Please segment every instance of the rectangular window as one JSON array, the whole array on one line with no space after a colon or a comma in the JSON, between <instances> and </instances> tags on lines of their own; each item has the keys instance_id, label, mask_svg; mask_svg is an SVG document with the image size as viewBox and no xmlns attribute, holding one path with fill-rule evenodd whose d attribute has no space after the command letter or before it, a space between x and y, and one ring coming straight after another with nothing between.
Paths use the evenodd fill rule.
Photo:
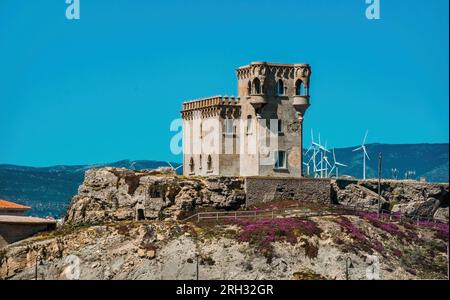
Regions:
<instances>
[{"instance_id":1,"label":"rectangular window","mask_svg":"<svg viewBox=\"0 0 450 300\"><path fill-rule=\"evenodd\" d=\"M275 154L275 168L278 169L285 169L286 167L286 152L284 151L276 151Z\"/></svg>"},{"instance_id":2,"label":"rectangular window","mask_svg":"<svg viewBox=\"0 0 450 300\"><path fill-rule=\"evenodd\" d=\"M253 125L252 122L252 118L250 117L248 117L247 120L246 132L249 134L252 133L252 129Z\"/></svg>"},{"instance_id":3,"label":"rectangular window","mask_svg":"<svg viewBox=\"0 0 450 300\"><path fill-rule=\"evenodd\" d=\"M283 128L282 125L283 127L282 120L278 119L278 133L283 133Z\"/></svg>"},{"instance_id":4,"label":"rectangular window","mask_svg":"<svg viewBox=\"0 0 450 300\"><path fill-rule=\"evenodd\" d=\"M234 131L235 129L233 125L233 120L231 119L225 119L225 134L229 134L230 135L234 134Z\"/></svg>"}]
</instances>

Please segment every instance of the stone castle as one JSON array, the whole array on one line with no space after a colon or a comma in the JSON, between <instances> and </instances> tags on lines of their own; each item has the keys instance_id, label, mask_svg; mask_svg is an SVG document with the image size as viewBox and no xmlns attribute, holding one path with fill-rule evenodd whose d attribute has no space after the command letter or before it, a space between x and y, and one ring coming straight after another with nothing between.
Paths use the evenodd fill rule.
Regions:
<instances>
[{"instance_id":1,"label":"stone castle","mask_svg":"<svg viewBox=\"0 0 450 300\"><path fill-rule=\"evenodd\" d=\"M304 115L310 104L309 93L311 70L309 64L286 64L259 62L254 62L236 69L238 85L238 97L217 96L184 102L181 113L183 120L183 175L188 176L208 176L212 175L229 176L261 176L302 177L302 128Z\"/></svg>"}]
</instances>

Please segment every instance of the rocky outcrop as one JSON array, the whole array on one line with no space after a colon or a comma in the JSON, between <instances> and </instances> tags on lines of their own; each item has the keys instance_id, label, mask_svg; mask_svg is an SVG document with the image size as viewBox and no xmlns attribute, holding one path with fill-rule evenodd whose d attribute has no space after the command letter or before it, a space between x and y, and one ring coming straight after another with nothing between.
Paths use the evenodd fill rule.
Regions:
<instances>
[{"instance_id":1,"label":"rocky outcrop","mask_svg":"<svg viewBox=\"0 0 450 300\"><path fill-rule=\"evenodd\" d=\"M394 212L400 212L415 217L435 219L448 222L449 188L449 184L439 183L426 183L409 180L400 181L398 180L381 180L381 192L382 208ZM362 205L373 206L375 209L378 205L378 180L348 180L340 179L332 182L334 201L341 204Z\"/></svg>"},{"instance_id":2,"label":"rocky outcrop","mask_svg":"<svg viewBox=\"0 0 450 300\"><path fill-rule=\"evenodd\" d=\"M148 170L137 171L115 168L100 168L86 171L84 182L78 189L78 194L74 196L64 222L74 224L92 224L125 220L180 218L190 213L196 208L236 209L245 203L245 195L243 191L243 181L237 178L225 177L195 178L186 179L182 177L175 176L170 169Z\"/></svg>"},{"instance_id":3,"label":"rocky outcrop","mask_svg":"<svg viewBox=\"0 0 450 300\"><path fill-rule=\"evenodd\" d=\"M356 184L351 184L347 185L344 189L338 189L336 183L332 183L333 187L335 191L337 199L340 204L354 206L370 207L375 209L378 208L378 194L363 186ZM381 202L381 207L385 208L387 202L385 198L380 196Z\"/></svg>"},{"instance_id":4,"label":"rocky outcrop","mask_svg":"<svg viewBox=\"0 0 450 300\"><path fill-rule=\"evenodd\" d=\"M366 220L356 217L349 217L348 221L368 239L362 241L355 238L354 233L343 230L338 223L343 221L338 217L311 218L321 230L321 234L311 235L294 229L295 239L289 242L281 240L273 242L270 258L261 249L262 245L240 240L243 229L236 225L211 226L173 221L117 222L112 224L77 228L61 228L59 232L49 233L10 245L0 251L0 279L34 279L37 270L37 280L72 279L150 279L193 280L198 276L201 280L254 279L345 279L345 260L350 257L354 266L350 271L350 279L368 279L367 271L372 265L370 259L379 257L379 279L446 279L446 242L434 237L435 233L427 229L416 228L413 233L423 239L412 247L412 241L398 238L372 225ZM376 250L367 245L375 241L380 243ZM398 225L402 233L412 230Z\"/></svg>"}]
</instances>

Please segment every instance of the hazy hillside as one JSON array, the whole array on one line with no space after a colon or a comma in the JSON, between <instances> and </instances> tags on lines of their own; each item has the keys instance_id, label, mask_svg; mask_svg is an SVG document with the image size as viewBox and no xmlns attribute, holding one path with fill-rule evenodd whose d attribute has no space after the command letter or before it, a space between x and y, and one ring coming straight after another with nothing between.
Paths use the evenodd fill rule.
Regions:
<instances>
[{"instance_id":1,"label":"hazy hillside","mask_svg":"<svg viewBox=\"0 0 450 300\"><path fill-rule=\"evenodd\" d=\"M395 174L390 170L397 169L397 179L401 179L405 178L405 172L410 171L415 171L415 176L411 179L419 179L422 175L429 182L449 182L449 144L408 144L402 145L380 144L368 144L366 147L370 160L366 160L366 174L367 178L378 177L378 159L379 153L383 153L382 168L382 178L394 178ZM340 168L339 173L348 175L359 178L362 178L362 151L352 152L356 147L340 148L335 150L336 156L336 160L349 166L348 168Z\"/></svg>"},{"instance_id":2,"label":"hazy hillside","mask_svg":"<svg viewBox=\"0 0 450 300\"><path fill-rule=\"evenodd\" d=\"M65 212L71 198L76 193L78 186L82 183L85 171L90 168L107 166L122 167L133 169L150 169L168 165L166 162L152 161L133 161L125 160L118 162L94 165L66 166L59 166L39 168L10 165L0 165L0 199L5 199L32 206L33 210L29 214L41 216L62 216ZM403 179L406 171L411 170L416 171L415 180L424 175L429 182L448 182L449 162L449 144L413 144L405 145L367 144L367 150L370 158L367 162L367 178L377 177L377 169L378 153L383 152L383 178L392 178L392 167L398 170L397 179ZM350 167L346 168L339 168L339 175L349 175L358 178L362 177L362 152L352 152L356 147L335 149L336 159ZM332 153L329 158L333 163ZM175 162L173 166L179 166Z\"/></svg>"},{"instance_id":3,"label":"hazy hillside","mask_svg":"<svg viewBox=\"0 0 450 300\"><path fill-rule=\"evenodd\" d=\"M38 168L10 165L0 165L0 199L10 200L33 207L29 214L41 216L62 216L65 212L72 196L76 194L78 187L83 181L85 171L93 167L102 167L106 166L117 167L121 167L138 170L143 169L153 169L162 166L168 166L167 162L151 161L134 161L124 160L119 162L91 165L67 166L59 166ZM180 164L172 163L175 167Z\"/></svg>"}]
</instances>

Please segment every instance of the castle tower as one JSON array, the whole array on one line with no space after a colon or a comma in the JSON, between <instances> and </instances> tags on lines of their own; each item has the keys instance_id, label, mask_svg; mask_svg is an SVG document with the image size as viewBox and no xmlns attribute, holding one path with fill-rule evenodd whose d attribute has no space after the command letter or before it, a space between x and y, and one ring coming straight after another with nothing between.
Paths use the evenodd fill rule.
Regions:
<instances>
[{"instance_id":1,"label":"castle tower","mask_svg":"<svg viewBox=\"0 0 450 300\"><path fill-rule=\"evenodd\" d=\"M302 177L302 135L303 119L306 111L309 106L309 93L311 69L308 64L284 64L260 62L254 62L248 65L240 67L236 70L238 82L238 98L217 96L183 103L182 115L184 120L183 137L183 155L184 175L262 176ZM214 143L214 149L208 146Z\"/></svg>"},{"instance_id":2,"label":"castle tower","mask_svg":"<svg viewBox=\"0 0 450 300\"><path fill-rule=\"evenodd\" d=\"M259 153L253 154L242 154L246 158L241 160L241 175L247 176L258 175L265 175L298 177L302 175L302 135L303 120L306 110L309 106L309 91L311 70L308 64L280 64L260 62L255 62L237 69L238 85L238 92L241 99L241 110L242 118L250 120L256 118L259 131L255 133L261 136L261 132L275 126L278 144L275 153L263 150L267 147L272 149L269 138L258 140ZM274 159L275 163L271 164Z\"/></svg>"}]
</instances>

